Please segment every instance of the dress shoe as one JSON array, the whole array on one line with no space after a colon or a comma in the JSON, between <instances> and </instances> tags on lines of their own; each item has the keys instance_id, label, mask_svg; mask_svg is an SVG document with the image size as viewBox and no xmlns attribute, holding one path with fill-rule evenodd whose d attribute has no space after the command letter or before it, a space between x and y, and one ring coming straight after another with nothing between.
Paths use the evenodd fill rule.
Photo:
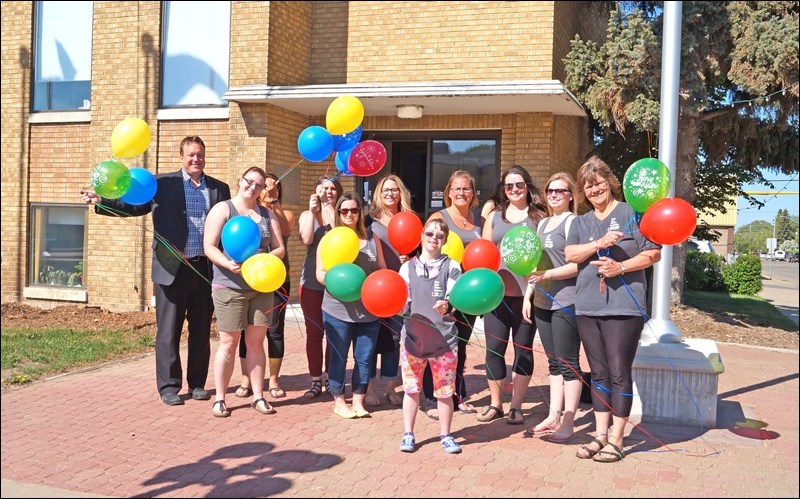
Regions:
<instances>
[{"instance_id":1,"label":"dress shoe","mask_svg":"<svg viewBox=\"0 0 800 499\"><path fill-rule=\"evenodd\" d=\"M177 394L162 394L161 399L164 404L172 406L179 405L183 405L184 403L183 399Z\"/></svg>"},{"instance_id":2,"label":"dress shoe","mask_svg":"<svg viewBox=\"0 0 800 499\"><path fill-rule=\"evenodd\" d=\"M190 390L191 398L195 400L209 400L210 396L209 392L203 388L197 387Z\"/></svg>"}]
</instances>

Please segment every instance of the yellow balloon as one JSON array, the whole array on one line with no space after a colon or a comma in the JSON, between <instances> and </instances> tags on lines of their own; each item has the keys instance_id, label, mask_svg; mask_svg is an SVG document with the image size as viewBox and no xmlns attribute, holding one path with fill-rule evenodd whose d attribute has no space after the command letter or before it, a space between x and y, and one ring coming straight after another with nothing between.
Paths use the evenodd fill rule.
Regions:
<instances>
[{"instance_id":1,"label":"yellow balloon","mask_svg":"<svg viewBox=\"0 0 800 499\"><path fill-rule=\"evenodd\" d=\"M454 231L450 231L446 243L442 248L442 253L447 254L452 259L460 263L462 262L464 252L465 248L462 240Z\"/></svg>"},{"instance_id":2,"label":"yellow balloon","mask_svg":"<svg viewBox=\"0 0 800 499\"><path fill-rule=\"evenodd\" d=\"M138 118L128 117L117 124L112 133L111 138L112 151L115 156L122 158L133 158L142 154L149 146L151 139L151 130L145 121Z\"/></svg>"},{"instance_id":3,"label":"yellow balloon","mask_svg":"<svg viewBox=\"0 0 800 499\"><path fill-rule=\"evenodd\" d=\"M267 253L258 253L246 259L241 266L241 273L246 283L254 290L265 293L273 292L281 287L286 278L286 269L284 264L277 256Z\"/></svg>"},{"instance_id":4,"label":"yellow balloon","mask_svg":"<svg viewBox=\"0 0 800 499\"><path fill-rule=\"evenodd\" d=\"M322 260L323 268L327 271L336 265L342 263L350 263L354 262L359 252L360 242L356 233L353 229L345 226L339 226L332 229L323 236L318 247L318 251Z\"/></svg>"},{"instance_id":5,"label":"yellow balloon","mask_svg":"<svg viewBox=\"0 0 800 499\"><path fill-rule=\"evenodd\" d=\"M326 128L331 135L342 135L354 131L362 123L364 116L364 109L363 105L358 98L351 96L339 96L329 105L326 116Z\"/></svg>"}]
</instances>

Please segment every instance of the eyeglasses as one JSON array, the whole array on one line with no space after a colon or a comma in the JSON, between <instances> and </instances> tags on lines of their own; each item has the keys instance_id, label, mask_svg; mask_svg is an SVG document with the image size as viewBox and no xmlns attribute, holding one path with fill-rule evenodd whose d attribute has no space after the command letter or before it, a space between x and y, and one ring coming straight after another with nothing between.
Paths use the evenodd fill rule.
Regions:
<instances>
[{"instance_id":1,"label":"eyeglasses","mask_svg":"<svg viewBox=\"0 0 800 499\"><path fill-rule=\"evenodd\" d=\"M514 189L515 188L519 190L521 190L526 187L527 184L524 182L515 182L513 183L508 183L504 184L504 188L506 191L510 191Z\"/></svg>"},{"instance_id":2,"label":"eyeglasses","mask_svg":"<svg viewBox=\"0 0 800 499\"><path fill-rule=\"evenodd\" d=\"M360 213L360 208L340 208L339 211L340 215L344 216L348 214L348 213L352 215L356 215Z\"/></svg>"},{"instance_id":3,"label":"eyeglasses","mask_svg":"<svg viewBox=\"0 0 800 499\"><path fill-rule=\"evenodd\" d=\"M398 188L385 188L381 191L383 195L394 194L398 194L400 191L400 189Z\"/></svg>"},{"instance_id":4,"label":"eyeglasses","mask_svg":"<svg viewBox=\"0 0 800 499\"><path fill-rule=\"evenodd\" d=\"M424 232L424 236L429 239L434 238L439 241L443 241L445 239L445 235L443 233L439 233L427 232L428 231Z\"/></svg>"},{"instance_id":5,"label":"eyeglasses","mask_svg":"<svg viewBox=\"0 0 800 499\"><path fill-rule=\"evenodd\" d=\"M470 187L451 187L450 190L457 193L470 193L474 190Z\"/></svg>"},{"instance_id":6,"label":"eyeglasses","mask_svg":"<svg viewBox=\"0 0 800 499\"><path fill-rule=\"evenodd\" d=\"M256 190L262 190L266 188L266 186L261 184L256 183L258 182L243 177L242 180L244 180L248 187L253 188Z\"/></svg>"},{"instance_id":7,"label":"eyeglasses","mask_svg":"<svg viewBox=\"0 0 800 499\"><path fill-rule=\"evenodd\" d=\"M584 189L586 191L590 191L595 188L602 186L602 185L607 183L607 179L602 181L595 184L584 185Z\"/></svg>"},{"instance_id":8,"label":"eyeglasses","mask_svg":"<svg viewBox=\"0 0 800 499\"><path fill-rule=\"evenodd\" d=\"M558 196L564 196L571 192L567 189L553 189L547 188L546 190L546 194L548 195L555 194Z\"/></svg>"}]
</instances>

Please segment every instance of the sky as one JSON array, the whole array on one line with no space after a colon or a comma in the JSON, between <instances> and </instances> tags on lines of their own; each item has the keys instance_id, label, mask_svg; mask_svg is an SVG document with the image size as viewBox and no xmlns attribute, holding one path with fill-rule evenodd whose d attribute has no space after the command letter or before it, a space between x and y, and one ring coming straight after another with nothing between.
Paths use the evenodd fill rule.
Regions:
<instances>
[{"instance_id":1,"label":"sky","mask_svg":"<svg viewBox=\"0 0 800 499\"><path fill-rule=\"evenodd\" d=\"M774 186L773 190L761 184L746 184L742 190L749 192L753 191L764 192L769 191L774 193L789 192L794 194L774 194L753 196L759 200L767 203L760 209L750 206L743 197L739 197L737 204L738 212L736 229L758 220L762 220L773 223L779 209L787 209L790 216L797 216L799 203L797 191L800 191L797 175L789 176L775 173L765 172L764 178L771 181Z\"/></svg>"}]
</instances>

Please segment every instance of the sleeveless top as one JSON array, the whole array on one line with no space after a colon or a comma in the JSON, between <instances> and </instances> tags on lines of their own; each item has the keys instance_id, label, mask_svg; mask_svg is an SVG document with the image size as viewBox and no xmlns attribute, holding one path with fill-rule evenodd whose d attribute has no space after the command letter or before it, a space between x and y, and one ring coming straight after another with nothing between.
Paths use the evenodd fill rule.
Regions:
<instances>
[{"instance_id":1,"label":"sleeveless top","mask_svg":"<svg viewBox=\"0 0 800 499\"><path fill-rule=\"evenodd\" d=\"M492 213L492 231L491 235L492 241L499 249L503 238L508 231L515 227L526 226L536 231L537 225L534 221L527 217L519 222L513 223L504 221L502 215L502 211L496 211ZM504 296L523 296L527 287L527 281L524 276L520 276L510 271L505 262L501 260L501 262L498 273L502 277L505 289Z\"/></svg>"},{"instance_id":2,"label":"sleeveless top","mask_svg":"<svg viewBox=\"0 0 800 499\"><path fill-rule=\"evenodd\" d=\"M324 291L324 286L317 281L316 274L316 256L318 246L322 238L330 229L330 225L320 226L315 218L314 225L313 241L307 248L307 253L301 271L300 285L306 290Z\"/></svg>"},{"instance_id":3,"label":"sleeveless top","mask_svg":"<svg viewBox=\"0 0 800 499\"><path fill-rule=\"evenodd\" d=\"M465 247L471 242L482 237L481 233L482 229L482 226L480 214L471 210L473 215L473 219L477 221L473 229L466 229L462 227L458 227L449 213L446 208L439 211L443 216L451 232L455 232L461 239Z\"/></svg>"},{"instance_id":4,"label":"sleeveless top","mask_svg":"<svg viewBox=\"0 0 800 499\"><path fill-rule=\"evenodd\" d=\"M563 266L567 264L565 256L566 238L567 238L566 227L567 220L575 219L575 215L569 215L563 219L559 225L549 232L545 231L549 217L542 220L537 231L542 243L542 256L537 269L543 271ZM556 310L570 306L575 303L575 294L576 276L568 279L560 280L548 279L537 283L537 287L534 291L534 298L533 303L535 307L545 310Z\"/></svg>"},{"instance_id":5,"label":"sleeveless top","mask_svg":"<svg viewBox=\"0 0 800 499\"><path fill-rule=\"evenodd\" d=\"M388 227L385 226L380 222L374 219L369 227L374 237L375 237L381 242L383 251L384 259L386 264L386 268L391 270L398 271L401 265L399 252L396 251L389 241L388 232Z\"/></svg>"},{"instance_id":6,"label":"sleeveless top","mask_svg":"<svg viewBox=\"0 0 800 499\"><path fill-rule=\"evenodd\" d=\"M245 281L241 273L234 273L215 264L213 266L214 271L213 274L212 285L216 287L223 287L240 290L253 290ZM256 254L261 253L266 253L270 251L271 232L269 222L270 218L269 211L257 204L257 207L262 218L257 224L261 233L261 241ZM231 199L225 201L229 208L229 214L226 223L239 214ZM231 259L230 255L225 250L220 241L220 246L226 258Z\"/></svg>"},{"instance_id":7,"label":"sleeveless top","mask_svg":"<svg viewBox=\"0 0 800 499\"><path fill-rule=\"evenodd\" d=\"M351 302L343 302L331 295L326 289L324 293L322 305L322 310L329 315L341 321L353 323L364 323L377 321L380 319L367 311L363 304L361 299ZM358 255L353 263L359 266L365 273L368 276L377 269L377 239L368 234L365 246L359 250Z\"/></svg>"},{"instance_id":8,"label":"sleeveless top","mask_svg":"<svg viewBox=\"0 0 800 499\"><path fill-rule=\"evenodd\" d=\"M408 262L409 294L409 300L413 307L414 313L422 315L431 320L436 327L441 333L453 351L457 350L458 340L456 333L456 322L451 315L444 316L432 307L436 302L445 299L447 283L449 277L451 260L448 256L441 268L440 272L434 278L427 278L418 274L415 270L417 264L418 256ZM404 324L401 334L401 341L405 341L406 333L406 325L411 320L409 314L404 317Z\"/></svg>"}]
</instances>

